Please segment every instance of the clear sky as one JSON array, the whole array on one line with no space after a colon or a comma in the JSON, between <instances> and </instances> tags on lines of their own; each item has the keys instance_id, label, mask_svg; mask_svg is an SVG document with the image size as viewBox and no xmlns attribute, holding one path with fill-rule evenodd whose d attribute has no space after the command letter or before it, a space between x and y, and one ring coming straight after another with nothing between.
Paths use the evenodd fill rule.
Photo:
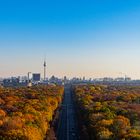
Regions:
<instances>
[{"instance_id":1,"label":"clear sky","mask_svg":"<svg viewBox=\"0 0 140 140\"><path fill-rule=\"evenodd\" d=\"M37 0L0 0L0 77L24 75L29 71L34 72L39 72L43 73L43 62L45 55L47 62L47 72L48 76L54 75L62 77L66 74L69 78L74 76L81 77L85 76L94 78L97 77L111 76L112 77L121 76L125 74L133 78L140 79L140 0Z\"/></svg>"}]
</instances>

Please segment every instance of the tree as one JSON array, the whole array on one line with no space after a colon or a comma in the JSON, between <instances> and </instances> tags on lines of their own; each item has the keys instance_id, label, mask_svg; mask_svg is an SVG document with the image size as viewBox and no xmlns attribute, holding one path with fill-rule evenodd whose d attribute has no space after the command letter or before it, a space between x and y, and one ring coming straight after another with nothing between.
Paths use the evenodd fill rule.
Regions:
<instances>
[{"instance_id":1,"label":"tree","mask_svg":"<svg viewBox=\"0 0 140 140\"><path fill-rule=\"evenodd\" d=\"M127 118L123 116L117 116L113 121L112 128L112 132L114 132L114 135L119 138L124 137L124 136L131 127L130 126L130 120Z\"/></svg>"}]
</instances>

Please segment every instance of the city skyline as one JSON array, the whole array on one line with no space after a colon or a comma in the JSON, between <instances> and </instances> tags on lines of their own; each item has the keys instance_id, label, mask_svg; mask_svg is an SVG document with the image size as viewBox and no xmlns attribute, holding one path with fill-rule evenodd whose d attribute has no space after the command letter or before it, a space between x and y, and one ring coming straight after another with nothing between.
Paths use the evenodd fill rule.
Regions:
<instances>
[{"instance_id":1,"label":"city skyline","mask_svg":"<svg viewBox=\"0 0 140 140\"><path fill-rule=\"evenodd\" d=\"M24 75L30 71L33 72L40 72L43 76L43 67L44 55L46 55L47 69L47 76L55 75L59 77L64 77L65 75L69 77L82 77L84 76L88 78L109 77L121 77L125 75L132 77L134 79L140 79L140 67L139 63L140 57L140 43L139 39L140 33L140 3L138 0L134 1L131 0L125 1L120 0L116 1L110 0L90 1L75 1L73 0L65 2L64 0L56 1L46 1L42 0L38 2L30 0L30 2L26 0L23 2L15 0L16 1L5 1L1 2L0 7L0 77L4 77Z\"/></svg>"}]
</instances>

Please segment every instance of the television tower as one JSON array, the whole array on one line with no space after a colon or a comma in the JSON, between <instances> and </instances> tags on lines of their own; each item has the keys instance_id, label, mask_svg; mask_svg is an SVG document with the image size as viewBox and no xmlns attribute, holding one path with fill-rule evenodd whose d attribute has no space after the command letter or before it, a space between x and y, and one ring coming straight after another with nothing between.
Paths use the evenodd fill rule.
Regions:
<instances>
[{"instance_id":1,"label":"television tower","mask_svg":"<svg viewBox=\"0 0 140 140\"><path fill-rule=\"evenodd\" d=\"M44 60L44 66L43 64L44 68L44 82L46 79L46 60Z\"/></svg>"}]
</instances>

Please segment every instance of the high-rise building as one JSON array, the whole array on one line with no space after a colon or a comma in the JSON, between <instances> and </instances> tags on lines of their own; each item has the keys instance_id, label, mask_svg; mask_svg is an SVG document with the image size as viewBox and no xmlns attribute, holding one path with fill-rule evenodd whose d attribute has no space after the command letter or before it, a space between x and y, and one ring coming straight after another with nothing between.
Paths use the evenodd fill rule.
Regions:
<instances>
[{"instance_id":1,"label":"high-rise building","mask_svg":"<svg viewBox=\"0 0 140 140\"><path fill-rule=\"evenodd\" d=\"M28 72L28 81L32 80L32 73L30 72Z\"/></svg>"},{"instance_id":2,"label":"high-rise building","mask_svg":"<svg viewBox=\"0 0 140 140\"><path fill-rule=\"evenodd\" d=\"M41 79L41 74L39 73L33 73L33 82L39 82Z\"/></svg>"}]
</instances>

